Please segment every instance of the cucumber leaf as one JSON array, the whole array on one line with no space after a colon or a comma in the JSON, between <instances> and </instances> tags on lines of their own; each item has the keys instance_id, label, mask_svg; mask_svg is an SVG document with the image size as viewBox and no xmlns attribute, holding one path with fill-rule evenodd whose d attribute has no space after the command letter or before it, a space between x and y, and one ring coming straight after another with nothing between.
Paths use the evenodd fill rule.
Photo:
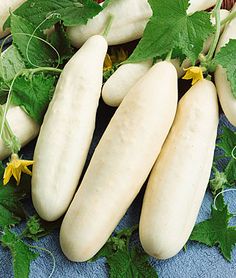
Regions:
<instances>
[{"instance_id":1,"label":"cucumber leaf","mask_svg":"<svg viewBox=\"0 0 236 278\"><path fill-rule=\"evenodd\" d=\"M65 62L69 60L75 53L75 50L71 47L70 42L62 24L58 23L55 27L55 32L52 33L49 38L49 42L55 47L60 55L60 64Z\"/></svg>"},{"instance_id":2,"label":"cucumber leaf","mask_svg":"<svg viewBox=\"0 0 236 278\"><path fill-rule=\"evenodd\" d=\"M14 45L12 45L6 49L2 54L0 60L0 78L6 82L11 81L15 76L18 72L25 68L25 64L22 58L17 49Z\"/></svg>"},{"instance_id":3,"label":"cucumber leaf","mask_svg":"<svg viewBox=\"0 0 236 278\"><path fill-rule=\"evenodd\" d=\"M220 64L222 67L226 69L227 76L229 83L230 81L233 96L236 98L236 50L236 39L230 39L229 43L225 46L221 48L220 52L217 53L213 61L216 65Z\"/></svg>"},{"instance_id":4,"label":"cucumber leaf","mask_svg":"<svg viewBox=\"0 0 236 278\"><path fill-rule=\"evenodd\" d=\"M184 56L189 58L194 65L203 48L204 41L214 32L214 27L212 26L209 13L203 11L188 15L187 10L189 6L188 0L168 0L164 1L158 0L149 0L149 3L153 11L153 15L150 19L147 25L142 38L133 53L128 60L128 62L138 62L150 59L156 57L161 57L165 56L172 51L175 52L181 52ZM178 57L172 57L174 58L180 58Z\"/></svg>"},{"instance_id":5,"label":"cucumber leaf","mask_svg":"<svg viewBox=\"0 0 236 278\"><path fill-rule=\"evenodd\" d=\"M219 137L219 139L217 143L217 147L219 147L224 153L225 157L232 158L232 152L234 148L236 145L236 133L226 126L223 126L222 130L222 134Z\"/></svg>"},{"instance_id":6,"label":"cucumber leaf","mask_svg":"<svg viewBox=\"0 0 236 278\"><path fill-rule=\"evenodd\" d=\"M107 242L94 258L91 260L94 261L102 257L105 257L109 268L109 278L120 278L127 277L125 278L142 277L157 278L158 275L154 268L150 265L148 261L149 257L144 251L139 248L135 247L130 248L129 244L132 234L137 230L137 226L132 227L123 229L115 233L115 235L110 237Z\"/></svg>"},{"instance_id":7,"label":"cucumber leaf","mask_svg":"<svg viewBox=\"0 0 236 278\"><path fill-rule=\"evenodd\" d=\"M212 206L211 211L211 218L196 225L190 237L190 240L197 241L201 243L205 244L211 247L218 246L222 254L226 260L231 261L231 254L232 250L236 243L236 227L229 226L229 222L233 215L229 212L228 207L224 202L222 195L217 198L216 207Z\"/></svg>"},{"instance_id":8,"label":"cucumber leaf","mask_svg":"<svg viewBox=\"0 0 236 278\"><path fill-rule=\"evenodd\" d=\"M34 27L40 26L42 30L49 28L60 21L64 21L63 22L65 26L73 26L87 23L88 19L92 18L98 14L102 9L102 8L99 4L92 0L37 0L28 0L17 9L13 13L24 18L31 22ZM10 18L8 18L4 25L4 29L11 27Z\"/></svg>"},{"instance_id":9,"label":"cucumber leaf","mask_svg":"<svg viewBox=\"0 0 236 278\"><path fill-rule=\"evenodd\" d=\"M228 127L223 125L222 129L222 133L219 135L216 146L219 148L222 153L223 154L218 157L218 159L216 155L214 163L213 170L214 175L212 179L210 179L210 188L213 194L214 195L215 195L221 190L234 186L236 181L236 162L235 158L236 154L236 133ZM219 171L215 166L215 165L219 165L222 164L223 166L223 170L221 166ZM222 163L218 164L221 159Z\"/></svg>"},{"instance_id":10,"label":"cucumber leaf","mask_svg":"<svg viewBox=\"0 0 236 278\"><path fill-rule=\"evenodd\" d=\"M13 259L13 264L14 278L28 278L30 273L30 265L32 261L36 259L39 255L40 254L31 251L29 246L22 241L19 237L19 236L9 230L9 229L5 228L4 230L4 234L1 238L0 241L3 246L4 247L9 249L12 255Z\"/></svg>"},{"instance_id":11,"label":"cucumber leaf","mask_svg":"<svg viewBox=\"0 0 236 278\"><path fill-rule=\"evenodd\" d=\"M55 88L56 82L56 78L52 76L43 73L39 74L35 74L29 77L23 76L19 76L16 80L13 87L13 92L11 102L16 105L23 107L32 119L41 124L45 113L49 103L53 95Z\"/></svg>"},{"instance_id":12,"label":"cucumber leaf","mask_svg":"<svg viewBox=\"0 0 236 278\"><path fill-rule=\"evenodd\" d=\"M225 158L229 158L228 163L226 163L226 166L224 172L226 178L229 185L234 185L236 180L236 158L235 160L236 152L236 133L229 128L225 126L224 126L222 130L223 130L222 134L219 137L219 139L217 145L224 153Z\"/></svg>"},{"instance_id":13,"label":"cucumber leaf","mask_svg":"<svg viewBox=\"0 0 236 278\"><path fill-rule=\"evenodd\" d=\"M58 58L56 53L54 49L44 41L46 38L42 31L36 30L31 23L27 20L19 16L11 15L11 29L13 40L13 44L17 47L27 67L47 67L55 65ZM33 34L36 37L32 37Z\"/></svg>"}]
</instances>

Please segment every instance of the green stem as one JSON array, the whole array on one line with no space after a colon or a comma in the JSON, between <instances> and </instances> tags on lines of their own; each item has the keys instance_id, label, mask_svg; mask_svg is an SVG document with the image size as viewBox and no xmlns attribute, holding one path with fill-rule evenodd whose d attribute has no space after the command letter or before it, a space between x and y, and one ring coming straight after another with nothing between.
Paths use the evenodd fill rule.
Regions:
<instances>
[{"instance_id":1,"label":"green stem","mask_svg":"<svg viewBox=\"0 0 236 278\"><path fill-rule=\"evenodd\" d=\"M211 81L212 81L212 77L209 73L205 78L206 80Z\"/></svg>"},{"instance_id":2,"label":"green stem","mask_svg":"<svg viewBox=\"0 0 236 278\"><path fill-rule=\"evenodd\" d=\"M37 36L35 36L35 34L37 31L44 23L55 15L57 15L57 13L53 13L48 16L38 25L30 36L30 39L28 41L26 51L26 55L29 63L34 66L36 67L40 67L39 66L34 64L30 59L29 54L29 50L30 44L33 38L37 38ZM43 42L53 49L57 55L58 57L58 62L57 66L58 68L61 62L61 59L60 54L56 48L50 43L43 39ZM40 39L39 37L38 39Z\"/></svg>"},{"instance_id":3,"label":"green stem","mask_svg":"<svg viewBox=\"0 0 236 278\"><path fill-rule=\"evenodd\" d=\"M236 147L235 145L231 152L231 155L233 159L236 159L236 157L234 153L236 149Z\"/></svg>"},{"instance_id":4,"label":"green stem","mask_svg":"<svg viewBox=\"0 0 236 278\"><path fill-rule=\"evenodd\" d=\"M41 67L33 69L25 70L26 73L28 71L29 73L34 74L40 72L53 72L57 74L63 73L62 72L62 70L57 68L47 67Z\"/></svg>"},{"instance_id":5,"label":"green stem","mask_svg":"<svg viewBox=\"0 0 236 278\"><path fill-rule=\"evenodd\" d=\"M29 54L29 46L28 46L30 42L32 39L33 38L34 38L44 43L50 47L54 50L58 57L58 63L56 67L56 68L59 67L61 58L60 59L60 55L57 49L47 41L44 39L40 37L36 36L32 34L22 33L15 33L15 35L19 35L26 36L30 37L30 38L27 44L26 54L28 62L28 63L37 68L40 68L41 66L42 65L37 65L33 63L30 59Z\"/></svg>"},{"instance_id":6,"label":"green stem","mask_svg":"<svg viewBox=\"0 0 236 278\"><path fill-rule=\"evenodd\" d=\"M133 226L130 231L131 235L131 236L127 238L127 250L129 251L130 240L133 233L137 230L138 230L139 225L137 224Z\"/></svg>"},{"instance_id":7,"label":"green stem","mask_svg":"<svg viewBox=\"0 0 236 278\"><path fill-rule=\"evenodd\" d=\"M102 35L106 38L108 35L112 25L114 18L114 16L110 14L108 18L107 24L105 29Z\"/></svg>"},{"instance_id":8,"label":"green stem","mask_svg":"<svg viewBox=\"0 0 236 278\"><path fill-rule=\"evenodd\" d=\"M234 19L235 17L236 19L236 11L232 12L225 18L225 19L221 21L221 26L223 26L227 23Z\"/></svg>"},{"instance_id":9,"label":"green stem","mask_svg":"<svg viewBox=\"0 0 236 278\"><path fill-rule=\"evenodd\" d=\"M30 245L27 245L28 247L39 250L46 252L50 255L53 261L53 267L51 272L49 276L47 277L51 278L55 270L56 266L56 261L54 256L52 252L49 250L42 247Z\"/></svg>"},{"instance_id":10,"label":"green stem","mask_svg":"<svg viewBox=\"0 0 236 278\"><path fill-rule=\"evenodd\" d=\"M169 55L167 55L165 60L168 61L170 61L172 56L173 50L173 49L167 54Z\"/></svg>"},{"instance_id":11,"label":"green stem","mask_svg":"<svg viewBox=\"0 0 236 278\"><path fill-rule=\"evenodd\" d=\"M186 252L187 252L187 243L186 243L183 248L183 251Z\"/></svg>"},{"instance_id":12,"label":"green stem","mask_svg":"<svg viewBox=\"0 0 236 278\"><path fill-rule=\"evenodd\" d=\"M21 147L21 146L18 139L13 132L10 127L6 119L5 118L5 123L4 123L2 135L1 137L4 143L11 151L11 153L18 153ZM0 122L2 125L4 116L4 111L1 105L0 110L0 118L1 118Z\"/></svg>"},{"instance_id":13,"label":"green stem","mask_svg":"<svg viewBox=\"0 0 236 278\"><path fill-rule=\"evenodd\" d=\"M213 203L213 207L217 210L216 204L216 200L220 195L225 193L228 192L236 191L236 189L234 188L228 188L230 189L225 189L218 193L214 198Z\"/></svg>"},{"instance_id":14,"label":"green stem","mask_svg":"<svg viewBox=\"0 0 236 278\"><path fill-rule=\"evenodd\" d=\"M219 40L221 29L220 12L220 10L223 0L218 0L216 5L213 11L213 15L215 16L216 22L216 32L209 51L206 57L206 59L209 63L210 60L212 60L215 50L217 46L217 44Z\"/></svg>"}]
</instances>

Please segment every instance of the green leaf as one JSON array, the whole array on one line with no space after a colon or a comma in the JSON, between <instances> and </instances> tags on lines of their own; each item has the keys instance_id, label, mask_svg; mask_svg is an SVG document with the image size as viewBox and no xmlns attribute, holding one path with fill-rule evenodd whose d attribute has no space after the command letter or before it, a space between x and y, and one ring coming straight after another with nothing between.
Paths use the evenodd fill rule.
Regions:
<instances>
[{"instance_id":1,"label":"green leaf","mask_svg":"<svg viewBox=\"0 0 236 278\"><path fill-rule=\"evenodd\" d=\"M2 105L6 102L8 94L10 88L10 84L12 80L18 72L25 68L25 65L23 60L19 52L15 46L12 45L6 49L1 55L0 60L0 105Z\"/></svg>"},{"instance_id":2,"label":"green leaf","mask_svg":"<svg viewBox=\"0 0 236 278\"><path fill-rule=\"evenodd\" d=\"M132 228L125 228L127 229L123 229L118 232L116 232L114 236L110 237L106 243L103 247L91 260L92 262L102 257L106 257L107 258L113 255L114 253L115 252L119 250L125 250L127 247L127 240L129 240L132 234Z\"/></svg>"},{"instance_id":3,"label":"green leaf","mask_svg":"<svg viewBox=\"0 0 236 278\"><path fill-rule=\"evenodd\" d=\"M110 278L124 278L122 277L131 278L141 278L145 277L152 278L157 278L158 276L154 268L149 264L148 260L149 256L145 253L137 248L132 248L131 251L125 250L119 250L113 255L109 257L108 256L107 262L109 266L110 270Z\"/></svg>"},{"instance_id":4,"label":"green leaf","mask_svg":"<svg viewBox=\"0 0 236 278\"><path fill-rule=\"evenodd\" d=\"M138 226L136 225L130 228L126 228L116 232L114 236L110 237L105 245L91 261L94 261L101 257L105 257L107 259L107 263L109 267L109 278L122 278L124 277L129 278L144 278L142 277L154 278L158 277L156 272L154 268L149 264L148 260L149 256L143 251L135 247L130 248L129 244L131 237L135 231L137 231Z\"/></svg>"},{"instance_id":5,"label":"green leaf","mask_svg":"<svg viewBox=\"0 0 236 278\"><path fill-rule=\"evenodd\" d=\"M41 123L49 103L53 95L55 88L55 84L56 82L55 77L42 73L40 74L35 74L29 77L23 76L19 76L16 80L13 87L12 103L16 105L21 106L24 108L31 118L35 120L36 122Z\"/></svg>"},{"instance_id":6,"label":"green leaf","mask_svg":"<svg viewBox=\"0 0 236 278\"><path fill-rule=\"evenodd\" d=\"M58 23L55 27L55 32L52 33L50 37L50 42L57 50L60 55L60 64L64 62L69 60L75 53L75 50L71 47L70 42L66 33L63 26L62 25Z\"/></svg>"},{"instance_id":7,"label":"green leaf","mask_svg":"<svg viewBox=\"0 0 236 278\"><path fill-rule=\"evenodd\" d=\"M29 218L26 223L25 227L22 232L20 236L23 239L29 239L34 241L38 241L41 238L50 234L53 230L60 229L61 225L62 219L58 219L57 221L52 222L48 222L42 219L36 214L34 215L29 217Z\"/></svg>"},{"instance_id":8,"label":"green leaf","mask_svg":"<svg viewBox=\"0 0 236 278\"><path fill-rule=\"evenodd\" d=\"M4 186L2 182L3 178L4 168L2 164L0 163L0 194L0 227L4 227L16 224L20 222L23 211L21 201L24 197L24 193L22 192L18 192L16 187L10 183L6 186Z\"/></svg>"},{"instance_id":9,"label":"green leaf","mask_svg":"<svg viewBox=\"0 0 236 278\"><path fill-rule=\"evenodd\" d=\"M118 250L111 256L107 258L107 263L109 267L109 277L112 278L124 278L122 277L130 278L134 277L132 274L131 261L130 254L126 251L128 250Z\"/></svg>"},{"instance_id":10,"label":"green leaf","mask_svg":"<svg viewBox=\"0 0 236 278\"><path fill-rule=\"evenodd\" d=\"M138 248L134 248L136 247L132 248L131 252L132 268L134 275L133 277L137 277L144 278L142 277L157 278L158 276L156 270L151 266L148 260L149 260L149 256L143 251Z\"/></svg>"},{"instance_id":11,"label":"green leaf","mask_svg":"<svg viewBox=\"0 0 236 278\"><path fill-rule=\"evenodd\" d=\"M227 185L228 187L228 180L226 175L225 172L221 172L217 170L214 166L213 171L214 169L214 178L210 179L209 184L210 182L210 188L214 196L217 192L218 191L224 189Z\"/></svg>"},{"instance_id":12,"label":"green leaf","mask_svg":"<svg viewBox=\"0 0 236 278\"><path fill-rule=\"evenodd\" d=\"M64 21L63 22L65 26L73 26L87 23L88 19L92 18L98 14L103 8L93 0L44 0L29 0L16 9L13 13L24 18L28 20L32 23L35 28L41 25L41 30L49 28L60 21ZM10 27L10 22L9 17L4 25L4 29ZM45 19L50 17L50 19L46 20Z\"/></svg>"},{"instance_id":13,"label":"green leaf","mask_svg":"<svg viewBox=\"0 0 236 278\"><path fill-rule=\"evenodd\" d=\"M203 11L195 13L191 15L187 15L187 10L189 6L188 0L168 0L164 1L158 0L148 0L153 10L153 15L147 25L143 37L134 51L128 60L128 62L138 62L157 57L161 57L165 56L172 51L180 52L191 60L192 64L194 64L202 50L205 40L215 31L210 20L210 14ZM182 56L178 58L182 58Z\"/></svg>"},{"instance_id":14,"label":"green leaf","mask_svg":"<svg viewBox=\"0 0 236 278\"><path fill-rule=\"evenodd\" d=\"M0 60L0 77L3 81L8 82L12 80L18 72L25 68L25 64L22 58L17 49L14 45L12 45L6 49L2 54Z\"/></svg>"},{"instance_id":15,"label":"green leaf","mask_svg":"<svg viewBox=\"0 0 236 278\"><path fill-rule=\"evenodd\" d=\"M9 229L4 229L4 234L1 239L1 242L3 246L10 249L13 258L13 262L14 278L28 278L29 276L30 270L30 266L31 262L37 258L39 254L31 251L29 246L24 243L16 234L11 232Z\"/></svg>"},{"instance_id":16,"label":"green leaf","mask_svg":"<svg viewBox=\"0 0 236 278\"><path fill-rule=\"evenodd\" d=\"M235 183L236 179L236 160L232 158L227 165L225 171L225 175L229 184L231 184Z\"/></svg>"},{"instance_id":17,"label":"green leaf","mask_svg":"<svg viewBox=\"0 0 236 278\"><path fill-rule=\"evenodd\" d=\"M0 203L0 226L3 227L4 227L17 224L20 222L20 218L18 217L7 208L3 206ZM1 191L0 194L1 196Z\"/></svg>"},{"instance_id":18,"label":"green leaf","mask_svg":"<svg viewBox=\"0 0 236 278\"><path fill-rule=\"evenodd\" d=\"M224 209L226 204L225 203L223 194L219 194L216 199L215 198L213 204L215 209L223 210Z\"/></svg>"},{"instance_id":19,"label":"green leaf","mask_svg":"<svg viewBox=\"0 0 236 278\"><path fill-rule=\"evenodd\" d=\"M221 252L225 259L229 261L231 260L231 254L232 250L236 243L236 227L229 227L229 221L233 216L228 210L228 206L224 204L222 200L222 196L219 196L216 205L215 209L212 205L211 214L211 218L196 225L190 237L190 240L197 241L201 243L205 244L211 247L214 246L218 246Z\"/></svg>"},{"instance_id":20,"label":"green leaf","mask_svg":"<svg viewBox=\"0 0 236 278\"><path fill-rule=\"evenodd\" d=\"M236 98L236 50L235 52L236 46L236 39L230 39L229 43L225 46L221 48L220 53L219 51L214 59L214 62L217 66L219 63L222 67L226 69L227 77L228 81L230 82L233 96Z\"/></svg>"},{"instance_id":21,"label":"green leaf","mask_svg":"<svg viewBox=\"0 0 236 278\"><path fill-rule=\"evenodd\" d=\"M236 152L236 133L226 126L223 126L222 131L218 139L217 146L219 148L224 152L220 157L218 160L220 159L224 159L223 163L224 165L224 170L225 171L221 172L214 167L213 168L213 169L215 173L214 178L210 180L210 187L212 191L213 195L217 193L217 191L222 190L228 187L230 187L234 185L236 180L236 158L235 160ZM216 156L216 160L217 162L217 158Z\"/></svg>"},{"instance_id":22,"label":"green leaf","mask_svg":"<svg viewBox=\"0 0 236 278\"><path fill-rule=\"evenodd\" d=\"M35 30L34 26L26 19L16 15L12 14L11 17L11 29L13 40L13 44L16 46L24 60L25 64L31 68L34 67L46 67L55 65L58 57L54 49L45 42L45 35L41 32L39 30ZM32 35L37 36L32 38Z\"/></svg>"},{"instance_id":23,"label":"green leaf","mask_svg":"<svg viewBox=\"0 0 236 278\"><path fill-rule=\"evenodd\" d=\"M31 239L34 241L38 241L41 237L43 237L49 233L43 226L42 220L36 215L32 215L28 220L26 224L26 226L22 233L22 237L26 238Z\"/></svg>"},{"instance_id":24,"label":"green leaf","mask_svg":"<svg viewBox=\"0 0 236 278\"><path fill-rule=\"evenodd\" d=\"M234 132L229 128L225 126L223 127L223 131L219 138L219 142L217 144L218 147L223 150L226 157L232 157L232 152L236 145L236 136L235 132Z\"/></svg>"}]
</instances>

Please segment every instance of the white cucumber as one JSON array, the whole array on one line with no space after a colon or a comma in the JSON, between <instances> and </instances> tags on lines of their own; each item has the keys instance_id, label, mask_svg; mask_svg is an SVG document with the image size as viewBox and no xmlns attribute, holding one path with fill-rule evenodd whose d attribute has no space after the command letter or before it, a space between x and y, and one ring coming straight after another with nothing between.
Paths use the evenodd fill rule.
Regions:
<instances>
[{"instance_id":1,"label":"white cucumber","mask_svg":"<svg viewBox=\"0 0 236 278\"><path fill-rule=\"evenodd\" d=\"M38 135L39 129L40 128L38 124L32 119L18 106L11 106L8 111L7 114L7 120L10 127L14 134L18 139L22 147L24 146L32 140ZM11 150L7 147L1 139L0 142L0 160L4 159L11 154Z\"/></svg>"},{"instance_id":2,"label":"white cucumber","mask_svg":"<svg viewBox=\"0 0 236 278\"><path fill-rule=\"evenodd\" d=\"M195 12L197 11L206 10L212 7L216 4L217 0L190 0L190 5L187 12L190 14Z\"/></svg>"},{"instance_id":3,"label":"white cucumber","mask_svg":"<svg viewBox=\"0 0 236 278\"><path fill-rule=\"evenodd\" d=\"M232 125L236 126L236 97L233 96L232 92L231 85L227 78L226 69L219 65L217 68L215 72L215 82L220 102L222 108L227 118ZM229 41L231 39L236 39L236 18L234 18L231 22L227 24L218 44L217 51L217 52L220 51L220 48L225 46ZM236 3L235 5L232 11L236 11Z\"/></svg>"},{"instance_id":4,"label":"white cucumber","mask_svg":"<svg viewBox=\"0 0 236 278\"><path fill-rule=\"evenodd\" d=\"M96 113L101 92L102 80L102 72L104 59L107 49L107 41L101 36L97 35L90 38L72 58L65 67L60 77L53 97L45 116L35 150L32 183L32 197L34 206L41 217L48 221L54 221L63 215L67 209L72 199L80 178L91 142L95 126Z\"/></svg>"},{"instance_id":5,"label":"white cucumber","mask_svg":"<svg viewBox=\"0 0 236 278\"><path fill-rule=\"evenodd\" d=\"M177 100L177 74L175 69L171 63L167 62L160 62L153 66L147 73L130 91L114 115L95 151L89 166L80 186L68 210L61 226L60 241L63 252L71 261L85 261L94 256L105 243L137 195L146 179L159 153L171 126L176 112Z\"/></svg>"},{"instance_id":6,"label":"white cucumber","mask_svg":"<svg viewBox=\"0 0 236 278\"><path fill-rule=\"evenodd\" d=\"M194 226L209 180L214 153L218 122L219 118L216 88L211 81L203 80L195 84L183 97L179 103L176 116L174 123L151 173L148 183L144 198L140 221L140 237L141 243L145 251L150 255L159 259L167 259L175 255L181 250L188 239Z\"/></svg>"},{"instance_id":7,"label":"white cucumber","mask_svg":"<svg viewBox=\"0 0 236 278\"><path fill-rule=\"evenodd\" d=\"M125 64L120 66L115 73L111 75L111 76L105 83L102 90L102 96L105 103L110 106L117 107L118 107L126 95L133 86L137 83L139 79L144 76L151 67L153 63L151 59L147 61L139 63L131 63Z\"/></svg>"},{"instance_id":8,"label":"white cucumber","mask_svg":"<svg viewBox=\"0 0 236 278\"><path fill-rule=\"evenodd\" d=\"M132 41L141 37L147 23L148 19L152 15L152 11L149 5L147 0L115 0L110 3L105 9L96 16L88 21L86 25L68 28L68 35L72 43L75 47L79 47L86 39L92 35L97 34L101 34L104 30L110 15L114 16L111 28L107 36L108 44L111 45L121 44L122 43Z\"/></svg>"}]
</instances>

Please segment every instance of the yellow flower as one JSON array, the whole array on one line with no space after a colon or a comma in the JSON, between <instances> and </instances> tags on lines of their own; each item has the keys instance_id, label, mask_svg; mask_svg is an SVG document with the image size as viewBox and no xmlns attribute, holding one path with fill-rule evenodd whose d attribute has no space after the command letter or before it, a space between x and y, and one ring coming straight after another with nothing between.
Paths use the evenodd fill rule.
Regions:
<instances>
[{"instance_id":1,"label":"yellow flower","mask_svg":"<svg viewBox=\"0 0 236 278\"><path fill-rule=\"evenodd\" d=\"M203 80L204 79L203 75L203 71L201 67L193 66L191 67L190 67L186 69L183 69L187 72L186 73L182 79L188 80L192 79L192 85L193 85L199 81L199 80Z\"/></svg>"},{"instance_id":2,"label":"yellow flower","mask_svg":"<svg viewBox=\"0 0 236 278\"><path fill-rule=\"evenodd\" d=\"M111 70L115 64L118 64L124 61L128 58L128 53L122 48L121 48L118 50L117 50L113 48L111 50L111 55L107 54L106 55L104 63L103 70L105 72Z\"/></svg>"},{"instance_id":3,"label":"yellow flower","mask_svg":"<svg viewBox=\"0 0 236 278\"><path fill-rule=\"evenodd\" d=\"M105 60L104 63L103 70L104 72L112 69L113 63L109 54L106 54Z\"/></svg>"},{"instance_id":4,"label":"yellow flower","mask_svg":"<svg viewBox=\"0 0 236 278\"><path fill-rule=\"evenodd\" d=\"M28 175L32 175L32 173L27 167L31 165L33 165L34 161L26 160L20 160L17 154L12 154L11 159L11 160L8 164L7 162L7 166L5 169L3 180L3 184L6 185L9 181L12 175L14 177L17 183L17 185L19 185L21 177L21 174L22 172L28 174Z\"/></svg>"}]
</instances>

